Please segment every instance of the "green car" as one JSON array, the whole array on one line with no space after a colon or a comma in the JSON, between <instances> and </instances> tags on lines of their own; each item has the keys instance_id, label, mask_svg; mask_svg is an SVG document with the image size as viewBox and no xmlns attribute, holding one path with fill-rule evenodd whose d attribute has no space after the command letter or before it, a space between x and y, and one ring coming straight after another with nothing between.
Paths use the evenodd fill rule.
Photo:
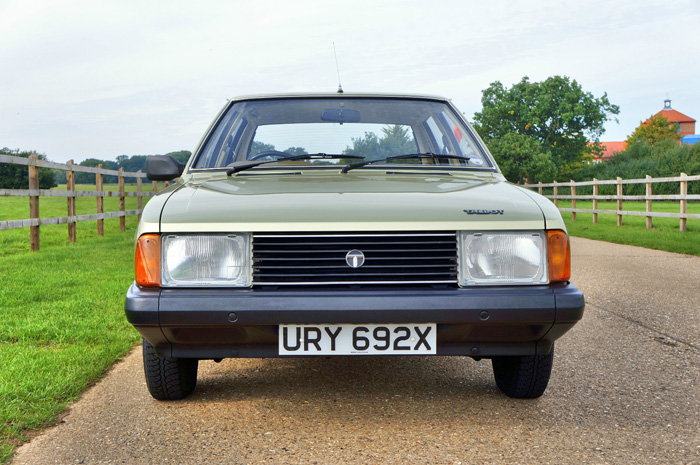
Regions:
<instances>
[{"instance_id":1,"label":"green car","mask_svg":"<svg viewBox=\"0 0 700 465\"><path fill-rule=\"evenodd\" d=\"M534 398L542 395L550 379L555 341L583 317L584 295L570 281L569 239L559 212L548 199L506 181L483 142L450 101L440 97L340 93L254 96L231 99L212 123L185 167L167 156L149 158L146 169L150 180L178 180L150 200L138 226L135 265L137 278L126 294L126 317L143 336L144 367L149 391L156 400L181 399L194 392L199 360L238 357L417 355L452 355L491 360L497 387L511 398Z\"/></svg>"}]
</instances>

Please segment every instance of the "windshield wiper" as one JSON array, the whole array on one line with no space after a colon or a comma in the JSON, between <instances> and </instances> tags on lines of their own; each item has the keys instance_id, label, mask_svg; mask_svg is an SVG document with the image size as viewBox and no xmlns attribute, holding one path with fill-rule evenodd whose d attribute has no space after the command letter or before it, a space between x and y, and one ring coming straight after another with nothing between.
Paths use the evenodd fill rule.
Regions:
<instances>
[{"instance_id":1,"label":"windshield wiper","mask_svg":"<svg viewBox=\"0 0 700 465\"><path fill-rule=\"evenodd\" d=\"M395 160L408 159L433 159L437 158L446 159L454 159L467 161L471 158L461 156L445 154L437 154L429 152L423 153L409 154L393 156L382 159L358 162L346 165L342 168L341 173L346 173L350 170L372 164L377 163Z\"/></svg>"},{"instance_id":2,"label":"windshield wiper","mask_svg":"<svg viewBox=\"0 0 700 465\"><path fill-rule=\"evenodd\" d=\"M226 175L230 176L235 173L265 164L287 161L313 159L358 159L363 160L365 157L354 155L328 154L324 153L317 153L313 154L307 154L285 157L281 157L277 159L260 161L243 164L234 167L226 171Z\"/></svg>"}]
</instances>

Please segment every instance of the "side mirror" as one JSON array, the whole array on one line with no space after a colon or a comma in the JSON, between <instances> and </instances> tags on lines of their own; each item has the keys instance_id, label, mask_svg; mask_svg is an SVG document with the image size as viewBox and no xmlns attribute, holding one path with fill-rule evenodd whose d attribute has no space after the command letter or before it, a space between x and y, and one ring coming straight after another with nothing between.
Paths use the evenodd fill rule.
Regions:
<instances>
[{"instance_id":1,"label":"side mirror","mask_svg":"<svg viewBox=\"0 0 700 465\"><path fill-rule=\"evenodd\" d=\"M169 181L181 176L185 166L179 163L170 155L160 155L146 158L146 170L147 178L152 181Z\"/></svg>"}]
</instances>

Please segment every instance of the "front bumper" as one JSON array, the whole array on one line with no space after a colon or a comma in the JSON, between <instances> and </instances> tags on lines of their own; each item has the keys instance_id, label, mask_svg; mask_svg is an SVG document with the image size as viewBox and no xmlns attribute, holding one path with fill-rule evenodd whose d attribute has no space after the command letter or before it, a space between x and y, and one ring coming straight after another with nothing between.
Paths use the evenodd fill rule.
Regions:
<instances>
[{"instance_id":1,"label":"front bumper","mask_svg":"<svg viewBox=\"0 0 700 465\"><path fill-rule=\"evenodd\" d=\"M160 356L180 358L278 357L278 324L403 323L437 323L437 355L467 355L477 357L548 354L554 342L583 317L584 295L573 284L557 284L546 286L499 287L458 289L314 289L292 290L237 289L144 289L133 284L127 294L125 308L127 319L153 345Z\"/></svg>"}]
</instances>

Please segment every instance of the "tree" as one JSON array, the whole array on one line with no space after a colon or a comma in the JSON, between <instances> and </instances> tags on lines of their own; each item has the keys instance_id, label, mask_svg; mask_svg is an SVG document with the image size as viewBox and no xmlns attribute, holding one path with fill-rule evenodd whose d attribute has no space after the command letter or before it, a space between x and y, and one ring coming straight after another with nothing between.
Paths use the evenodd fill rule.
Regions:
<instances>
[{"instance_id":1,"label":"tree","mask_svg":"<svg viewBox=\"0 0 700 465\"><path fill-rule=\"evenodd\" d=\"M294 156L299 155L303 155L307 154L307 152L305 148L301 147L290 147L284 150L284 152L288 154Z\"/></svg>"},{"instance_id":2,"label":"tree","mask_svg":"<svg viewBox=\"0 0 700 465\"><path fill-rule=\"evenodd\" d=\"M263 152L274 151L278 149L272 144L268 144L263 142L257 141L253 141L251 145L250 151L249 158ZM290 147L282 151L291 156L304 155L308 154L307 150L302 147Z\"/></svg>"},{"instance_id":3,"label":"tree","mask_svg":"<svg viewBox=\"0 0 700 465\"><path fill-rule=\"evenodd\" d=\"M503 137L493 140L489 146L490 151L499 154L499 166L504 176L513 182L522 182L527 181L532 182L547 181L553 179L557 172L557 167L549 151L544 151L540 142L526 135L511 133L507 133Z\"/></svg>"},{"instance_id":4,"label":"tree","mask_svg":"<svg viewBox=\"0 0 700 465\"><path fill-rule=\"evenodd\" d=\"M109 161L101 160L94 158L89 158L79 163L80 166L92 167L96 167L101 164L103 169L107 169L114 170L118 169L117 163L113 161ZM81 172L75 172L75 180L76 184L95 184L95 174L91 173Z\"/></svg>"},{"instance_id":5,"label":"tree","mask_svg":"<svg viewBox=\"0 0 700 465\"><path fill-rule=\"evenodd\" d=\"M27 165L2 164L0 171L0 188L13 189L27 189L29 177ZM39 168L39 189L49 189L57 185L54 178L54 170L46 168ZM28 158L34 152L29 151L12 150L4 147L0 152L2 154L18 157ZM39 153L38 158L41 160L48 160L45 155Z\"/></svg>"},{"instance_id":6,"label":"tree","mask_svg":"<svg viewBox=\"0 0 700 465\"><path fill-rule=\"evenodd\" d=\"M645 143L652 146L663 140L670 139L674 141L679 141L682 137L679 132L679 123L671 123L662 115L658 114L649 118L646 122L642 122L626 140L627 146L631 146L637 143Z\"/></svg>"},{"instance_id":7,"label":"tree","mask_svg":"<svg viewBox=\"0 0 700 465\"><path fill-rule=\"evenodd\" d=\"M190 151L186 150L179 150L181 151L172 152L165 154L171 156L176 159L179 163L186 164L189 159L192 153Z\"/></svg>"},{"instance_id":8,"label":"tree","mask_svg":"<svg viewBox=\"0 0 700 465\"><path fill-rule=\"evenodd\" d=\"M342 154L363 156L367 160L375 160L397 155L414 153L417 151L415 142L409 135L408 128L400 125L391 125L382 128L383 135L381 138L373 132L365 132L365 136L352 139L353 147L347 147Z\"/></svg>"},{"instance_id":9,"label":"tree","mask_svg":"<svg viewBox=\"0 0 700 465\"><path fill-rule=\"evenodd\" d=\"M253 156L263 152L274 151L276 150L274 145L261 142L257 141L253 141L250 148L249 154L249 158Z\"/></svg>"},{"instance_id":10,"label":"tree","mask_svg":"<svg viewBox=\"0 0 700 465\"><path fill-rule=\"evenodd\" d=\"M525 178L524 172L531 170L533 165L543 164L551 168L547 161L548 155L555 168L553 172L547 168L547 177L542 173L537 174L544 181L559 178L567 178L576 172L591 155L591 151L597 145L589 146L589 141L597 143L604 132L604 123L619 113L619 107L610 103L605 92L601 98L596 98L589 92L584 92L577 81L565 76L552 76L541 82L531 82L527 76L507 90L498 80L482 92L482 111L474 114L474 125L500 164L513 166L512 180ZM510 138L507 143L500 140L510 134L532 139L532 143L525 142L523 138ZM518 150L531 150L523 153L512 151L513 140ZM531 164L525 163L531 155L539 160Z\"/></svg>"},{"instance_id":11,"label":"tree","mask_svg":"<svg viewBox=\"0 0 700 465\"><path fill-rule=\"evenodd\" d=\"M95 158L89 158L79 163L80 166L95 167L101 164L103 169L110 170L117 170L122 167L125 172L136 172L140 171L145 172L146 159L152 155L118 155L115 160L103 160ZM75 171L75 180L77 184L95 184L95 174ZM180 163L186 163L192 152L185 150L180 151L172 152L166 154L174 157ZM57 184L62 184L66 183L66 171L57 171L55 176ZM104 184L114 184L118 182L118 177L114 175L104 175L103 180ZM128 177L124 179L126 183L136 183L137 179L132 177Z\"/></svg>"}]
</instances>

